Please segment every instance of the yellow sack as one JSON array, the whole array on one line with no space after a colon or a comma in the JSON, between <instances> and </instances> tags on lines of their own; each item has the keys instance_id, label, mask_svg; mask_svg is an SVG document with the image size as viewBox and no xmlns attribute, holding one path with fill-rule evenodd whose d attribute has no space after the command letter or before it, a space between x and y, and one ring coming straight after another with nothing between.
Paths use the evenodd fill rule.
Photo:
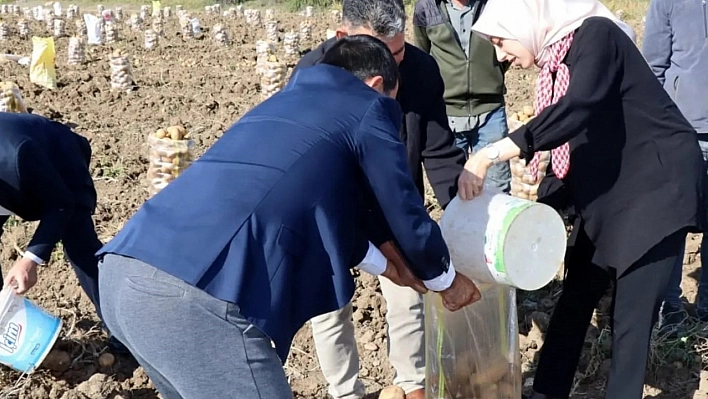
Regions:
<instances>
[{"instance_id":1,"label":"yellow sack","mask_svg":"<svg viewBox=\"0 0 708 399\"><path fill-rule=\"evenodd\" d=\"M54 41L52 37L45 38L37 37L32 37L33 51L32 51L30 67L30 81L35 84L51 89L56 89L55 50Z\"/></svg>"},{"instance_id":2,"label":"yellow sack","mask_svg":"<svg viewBox=\"0 0 708 399\"><path fill-rule=\"evenodd\" d=\"M153 0L152 3L152 16L156 16L160 14L161 8L161 2L158 0L157 1Z\"/></svg>"}]
</instances>

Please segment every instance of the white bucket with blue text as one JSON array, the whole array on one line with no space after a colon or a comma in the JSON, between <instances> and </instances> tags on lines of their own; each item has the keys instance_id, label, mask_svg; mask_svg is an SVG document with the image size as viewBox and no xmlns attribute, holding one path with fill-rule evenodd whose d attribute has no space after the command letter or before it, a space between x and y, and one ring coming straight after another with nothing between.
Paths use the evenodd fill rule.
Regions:
<instances>
[{"instance_id":1,"label":"white bucket with blue text","mask_svg":"<svg viewBox=\"0 0 708 399\"><path fill-rule=\"evenodd\" d=\"M52 348L60 333L62 325L61 319L48 313L24 297L15 294L12 287L7 287L0 292L0 362L22 373L31 373L40 365Z\"/></svg>"}]
</instances>

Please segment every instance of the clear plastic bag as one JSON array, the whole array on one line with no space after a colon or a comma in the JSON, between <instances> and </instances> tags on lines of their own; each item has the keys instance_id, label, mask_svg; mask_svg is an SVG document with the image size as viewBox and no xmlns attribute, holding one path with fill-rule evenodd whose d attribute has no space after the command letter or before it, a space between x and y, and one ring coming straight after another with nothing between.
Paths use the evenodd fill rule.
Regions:
<instances>
[{"instance_id":1,"label":"clear plastic bag","mask_svg":"<svg viewBox=\"0 0 708 399\"><path fill-rule=\"evenodd\" d=\"M514 288L502 285L478 284L482 296L481 300L456 312L450 312L444 308L440 296L432 293L425 295L426 354L426 399L521 399L521 362L518 341L518 324L516 308L516 292Z\"/></svg>"},{"instance_id":2,"label":"clear plastic bag","mask_svg":"<svg viewBox=\"0 0 708 399\"><path fill-rule=\"evenodd\" d=\"M161 190L186 170L190 166L193 161L193 150L195 145L193 140L186 138L186 131L180 127L171 127L166 130L159 129L157 133L148 136L149 156L149 166L147 175L149 196L152 196ZM174 133L175 130L181 128L181 131L174 136L181 139L174 140L170 138L170 133Z\"/></svg>"}]
</instances>

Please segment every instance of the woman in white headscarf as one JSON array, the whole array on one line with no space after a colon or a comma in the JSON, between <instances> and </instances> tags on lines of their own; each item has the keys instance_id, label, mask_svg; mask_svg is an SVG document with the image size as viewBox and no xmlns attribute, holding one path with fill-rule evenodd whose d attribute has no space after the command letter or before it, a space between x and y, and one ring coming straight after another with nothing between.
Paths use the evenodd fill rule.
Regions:
<instances>
[{"instance_id":1,"label":"woman in white headscarf","mask_svg":"<svg viewBox=\"0 0 708 399\"><path fill-rule=\"evenodd\" d=\"M524 68L540 67L536 97L536 117L506 138L479 151L468 160L465 168L477 176L477 185L470 190L462 188L458 195L464 200L479 196L487 170L492 164L520 156L530 162L531 169L537 169L536 151L552 150L551 166L539 189L539 200L561 208L574 208L579 220L574 229L575 239L566 259L567 272L563 292L552 317L540 358L534 384L534 399L568 397L594 307L614 280L612 363L605 399L641 399L651 333L673 266L684 249L686 232L700 232L706 224L706 179L702 157L695 132L660 85L634 43L632 30L596 0L489 0L473 30L489 39L496 46L499 59Z\"/></svg>"}]
</instances>

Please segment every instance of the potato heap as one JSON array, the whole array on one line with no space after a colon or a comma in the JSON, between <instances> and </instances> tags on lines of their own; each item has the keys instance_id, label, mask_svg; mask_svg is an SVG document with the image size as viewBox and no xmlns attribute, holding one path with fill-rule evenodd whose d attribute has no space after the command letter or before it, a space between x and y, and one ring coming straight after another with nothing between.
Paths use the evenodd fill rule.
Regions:
<instances>
[{"instance_id":1,"label":"potato heap","mask_svg":"<svg viewBox=\"0 0 708 399\"><path fill-rule=\"evenodd\" d=\"M337 10L331 10L330 17L331 15L331 20L336 24L342 23L341 22L341 17L342 19L341 11Z\"/></svg>"},{"instance_id":2,"label":"potato heap","mask_svg":"<svg viewBox=\"0 0 708 399\"><path fill-rule=\"evenodd\" d=\"M260 10L246 9L244 12L246 23L252 26L257 26L261 24Z\"/></svg>"},{"instance_id":3,"label":"potato heap","mask_svg":"<svg viewBox=\"0 0 708 399\"><path fill-rule=\"evenodd\" d=\"M0 41L5 41L9 38L10 34L10 30L8 25L5 23L0 22Z\"/></svg>"},{"instance_id":4,"label":"potato heap","mask_svg":"<svg viewBox=\"0 0 708 399\"><path fill-rule=\"evenodd\" d=\"M140 8L139 14L141 21L147 21L150 16L151 13L150 10L151 7L146 5L142 5Z\"/></svg>"},{"instance_id":5,"label":"potato heap","mask_svg":"<svg viewBox=\"0 0 708 399\"><path fill-rule=\"evenodd\" d=\"M313 7L311 6L306 6L304 12L304 16L308 18L312 17L313 13Z\"/></svg>"},{"instance_id":6,"label":"potato heap","mask_svg":"<svg viewBox=\"0 0 708 399\"><path fill-rule=\"evenodd\" d=\"M519 121L523 123L527 123L529 121L533 118L535 113L533 107L529 105L524 105L521 112L515 112L510 115L508 119Z\"/></svg>"},{"instance_id":7,"label":"potato heap","mask_svg":"<svg viewBox=\"0 0 708 399\"><path fill-rule=\"evenodd\" d=\"M165 129L160 129L148 136L149 156L149 165L147 175L148 179L149 195L151 196L157 193L187 169L193 161L193 150L194 144L185 128L181 126L172 126Z\"/></svg>"},{"instance_id":8,"label":"potato heap","mask_svg":"<svg viewBox=\"0 0 708 399\"><path fill-rule=\"evenodd\" d=\"M284 48L285 54L292 55L297 55L299 52L299 41L300 39L299 34L291 31L291 32L285 34L284 39Z\"/></svg>"},{"instance_id":9,"label":"potato heap","mask_svg":"<svg viewBox=\"0 0 708 399\"><path fill-rule=\"evenodd\" d=\"M214 41L221 46L227 46L231 43L227 32L223 25L217 24L212 28Z\"/></svg>"},{"instance_id":10,"label":"potato heap","mask_svg":"<svg viewBox=\"0 0 708 399\"><path fill-rule=\"evenodd\" d=\"M28 113L27 109L23 101L19 87L13 82L5 81L7 82L0 82L0 112Z\"/></svg>"},{"instance_id":11,"label":"potato heap","mask_svg":"<svg viewBox=\"0 0 708 399\"><path fill-rule=\"evenodd\" d=\"M84 36L88 35L87 34L87 27L83 18L77 18L75 22L77 33L78 34Z\"/></svg>"},{"instance_id":12,"label":"potato heap","mask_svg":"<svg viewBox=\"0 0 708 399\"><path fill-rule=\"evenodd\" d=\"M105 31L106 43L113 43L117 42L119 38L119 34L117 25L112 21L106 21L104 27Z\"/></svg>"},{"instance_id":13,"label":"potato heap","mask_svg":"<svg viewBox=\"0 0 708 399\"><path fill-rule=\"evenodd\" d=\"M69 39L68 50L68 64L73 65L78 65L82 64L86 61L85 42L81 37L75 36Z\"/></svg>"},{"instance_id":14,"label":"potato heap","mask_svg":"<svg viewBox=\"0 0 708 399\"><path fill-rule=\"evenodd\" d=\"M65 36L65 21L61 19L55 19L53 23L54 24L53 29L53 33L54 37L61 37Z\"/></svg>"},{"instance_id":15,"label":"potato heap","mask_svg":"<svg viewBox=\"0 0 708 399\"><path fill-rule=\"evenodd\" d=\"M147 49L153 49L157 47L158 43L158 37L157 33L153 30L151 29L147 29L144 33L144 47Z\"/></svg>"},{"instance_id":16,"label":"potato heap","mask_svg":"<svg viewBox=\"0 0 708 399\"><path fill-rule=\"evenodd\" d=\"M278 25L277 21L273 20L270 20L265 22L266 34L267 40L272 41L270 42L277 43L278 41Z\"/></svg>"},{"instance_id":17,"label":"potato heap","mask_svg":"<svg viewBox=\"0 0 708 399\"><path fill-rule=\"evenodd\" d=\"M116 7L115 10L115 18L118 20L123 20L124 16L124 13L123 8L119 7Z\"/></svg>"},{"instance_id":18,"label":"potato heap","mask_svg":"<svg viewBox=\"0 0 708 399\"><path fill-rule=\"evenodd\" d=\"M132 75L132 68L126 53L122 50L115 50L111 56L110 60L111 76L111 89L127 90L133 87L134 83Z\"/></svg>"},{"instance_id":19,"label":"potato heap","mask_svg":"<svg viewBox=\"0 0 708 399\"><path fill-rule=\"evenodd\" d=\"M515 399L519 398L519 392L515 392L516 379L514 369L506 358L500 355L491 359L487 358L483 363L478 359L473 359L472 353L468 352L455 353L455 374L446 379L446 389L453 398L505 399Z\"/></svg>"},{"instance_id":20,"label":"potato heap","mask_svg":"<svg viewBox=\"0 0 708 399\"><path fill-rule=\"evenodd\" d=\"M263 73L265 64L270 56L270 55L274 54L276 50L274 45L269 42L260 40L256 42L256 54L257 58L256 63L256 73L260 75Z\"/></svg>"},{"instance_id":21,"label":"potato heap","mask_svg":"<svg viewBox=\"0 0 708 399\"><path fill-rule=\"evenodd\" d=\"M304 41L308 41L312 40L312 24L308 21L302 21L300 24L300 38Z\"/></svg>"},{"instance_id":22,"label":"potato heap","mask_svg":"<svg viewBox=\"0 0 708 399\"><path fill-rule=\"evenodd\" d=\"M18 33L21 38L25 39L29 38L31 33L29 21L25 19L20 19L17 24L18 28Z\"/></svg>"},{"instance_id":23,"label":"potato heap","mask_svg":"<svg viewBox=\"0 0 708 399\"><path fill-rule=\"evenodd\" d=\"M155 16L157 17L153 17L152 24L152 29L157 36L161 36L163 37L165 36L164 29L164 24L162 16Z\"/></svg>"},{"instance_id":24,"label":"potato heap","mask_svg":"<svg viewBox=\"0 0 708 399\"><path fill-rule=\"evenodd\" d=\"M538 176L533 176L525 161L517 157L514 158L509 161L512 177L511 182L511 194L516 197L534 201L538 199L538 188L541 180L545 177L546 171L550 161L550 152L539 152L539 158ZM523 111L511 114L508 122L510 132L515 130L532 119L534 114L533 107L527 105L523 107Z\"/></svg>"},{"instance_id":25,"label":"potato heap","mask_svg":"<svg viewBox=\"0 0 708 399\"><path fill-rule=\"evenodd\" d=\"M285 64L279 61L275 55L270 55L264 66L263 73L261 77L261 96L262 100L267 99L284 87L287 72L287 68Z\"/></svg>"}]
</instances>

